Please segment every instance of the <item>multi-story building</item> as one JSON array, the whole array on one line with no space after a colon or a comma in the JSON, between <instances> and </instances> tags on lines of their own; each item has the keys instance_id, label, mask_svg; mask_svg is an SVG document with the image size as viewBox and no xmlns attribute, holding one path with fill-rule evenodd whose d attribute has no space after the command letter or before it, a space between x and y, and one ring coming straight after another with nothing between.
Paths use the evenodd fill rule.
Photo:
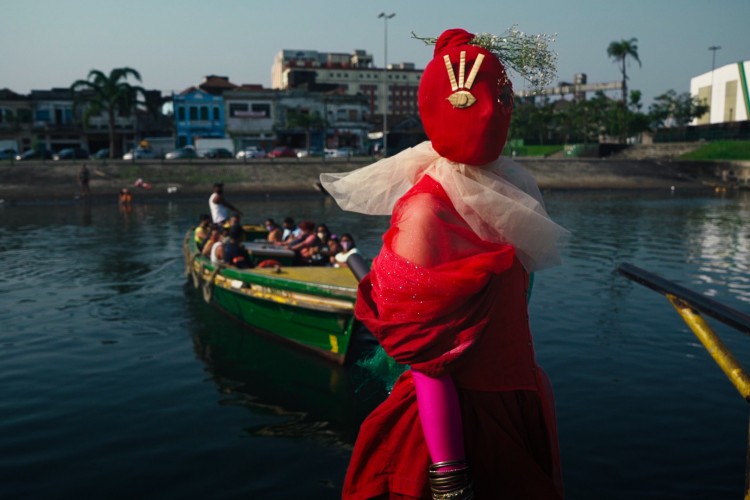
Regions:
<instances>
[{"instance_id":1,"label":"multi-story building","mask_svg":"<svg viewBox=\"0 0 750 500\"><path fill-rule=\"evenodd\" d=\"M221 138L225 137L224 98L220 95L213 95L203 90L192 88L172 96L177 147L194 145L194 140L200 137Z\"/></svg>"},{"instance_id":2,"label":"multi-story building","mask_svg":"<svg viewBox=\"0 0 750 500\"><path fill-rule=\"evenodd\" d=\"M271 90L256 86L245 85L224 94L226 110L226 131L234 140L236 150L249 146L257 146L267 150L279 144L295 148L327 148L350 147L360 151L367 147L367 133L371 126L367 123L368 111L367 101L361 96L354 96L338 93L315 92L303 90Z\"/></svg>"},{"instance_id":3,"label":"multi-story building","mask_svg":"<svg viewBox=\"0 0 750 500\"><path fill-rule=\"evenodd\" d=\"M416 69L413 63L388 64L387 72L373 65L373 57L362 50L356 50L352 53L329 53L310 50L305 51L284 49L276 55L272 69L272 88L277 89L304 88L311 90L332 90L337 89L349 95L362 95L367 98L370 116L387 114L396 117L417 115L417 92L423 70Z\"/></svg>"},{"instance_id":4,"label":"multi-story building","mask_svg":"<svg viewBox=\"0 0 750 500\"><path fill-rule=\"evenodd\" d=\"M33 110L30 97L18 94L6 88L0 90L0 142L2 145L1 149L10 148L20 151L27 149L31 146L32 138L32 122Z\"/></svg>"}]
</instances>

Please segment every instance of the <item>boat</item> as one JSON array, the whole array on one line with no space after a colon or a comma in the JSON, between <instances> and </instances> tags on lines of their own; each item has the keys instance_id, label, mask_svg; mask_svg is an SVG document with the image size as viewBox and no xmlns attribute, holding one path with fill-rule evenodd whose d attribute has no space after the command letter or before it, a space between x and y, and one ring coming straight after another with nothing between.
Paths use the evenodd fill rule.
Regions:
<instances>
[{"instance_id":1,"label":"boat","mask_svg":"<svg viewBox=\"0 0 750 500\"><path fill-rule=\"evenodd\" d=\"M358 280L350 269L324 266L294 265L294 252L264 242L264 227L244 224L246 239L244 244L259 265L249 269L237 269L224 264L214 265L199 252L193 237L194 229L188 230L183 245L185 273L196 289L201 289L204 301L234 318L251 330L266 334L314 352L339 364L344 364L352 347L354 336L364 329L355 319L353 314L357 291Z\"/></svg>"}]
</instances>

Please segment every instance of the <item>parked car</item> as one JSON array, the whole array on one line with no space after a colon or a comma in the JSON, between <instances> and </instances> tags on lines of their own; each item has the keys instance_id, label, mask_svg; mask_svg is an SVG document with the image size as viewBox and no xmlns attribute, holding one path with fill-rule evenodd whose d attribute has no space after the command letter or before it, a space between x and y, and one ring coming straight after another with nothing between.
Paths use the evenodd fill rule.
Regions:
<instances>
[{"instance_id":1,"label":"parked car","mask_svg":"<svg viewBox=\"0 0 750 500\"><path fill-rule=\"evenodd\" d=\"M341 157L346 158L354 156L354 152L353 148L347 147L340 147L342 148L330 149L325 149L325 157L337 157L335 158Z\"/></svg>"},{"instance_id":2,"label":"parked car","mask_svg":"<svg viewBox=\"0 0 750 500\"><path fill-rule=\"evenodd\" d=\"M237 153L236 156L237 159L256 158L265 158L266 152L264 149L253 146L249 146L242 150Z\"/></svg>"},{"instance_id":3,"label":"parked car","mask_svg":"<svg viewBox=\"0 0 750 500\"><path fill-rule=\"evenodd\" d=\"M18 161L22 161L34 159L52 159L53 157L52 152L46 149L40 150L28 149L14 158Z\"/></svg>"},{"instance_id":4,"label":"parked car","mask_svg":"<svg viewBox=\"0 0 750 500\"><path fill-rule=\"evenodd\" d=\"M213 148L206 151L203 155L204 158L216 159L227 158L233 158L232 152L225 148Z\"/></svg>"},{"instance_id":5,"label":"parked car","mask_svg":"<svg viewBox=\"0 0 750 500\"><path fill-rule=\"evenodd\" d=\"M7 149L0 150L0 160L10 159L14 159L18 154L18 153L15 149L9 148L5 148Z\"/></svg>"},{"instance_id":6,"label":"parked car","mask_svg":"<svg viewBox=\"0 0 750 500\"><path fill-rule=\"evenodd\" d=\"M153 150L144 148L138 148L129 151L123 155L123 160L144 159L153 159L158 158L156 154Z\"/></svg>"},{"instance_id":7,"label":"parked car","mask_svg":"<svg viewBox=\"0 0 750 500\"><path fill-rule=\"evenodd\" d=\"M267 157L272 158L296 158L297 156L296 152L294 149L287 147L277 147L268 152Z\"/></svg>"},{"instance_id":8,"label":"parked car","mask_svg":"<svg viewBox=\"0 0 750 500\"><path fill-rule=\"evenodd\" d=\"M60 160L83 159L89 159L89 153L87 150L80 148L65 148L54 154L53 157L54 160Z\"/></svg>"},{"instance_id":9,"label":"parked car","mask_svg":"<svg viewBox=\"0 0 750 500\"><path fill-rule=\"evenodd\" d=\"M174 151L170 152L166 154L165 159L169 160L182 159L188 159L199 158L194 148L187 146L186 147L180 148Z\"/></svg>"},{"instance_id":10,"label":"parked car","mask_svg":"<svg viewBox=\"0 0 750 500\"><path fill-rule=\"evenodd\" d=\"M323 149L317 148L312 148L308 149L300 149L296 151L298 158L315 157L319 158L324 156L324 153Z\"/></svg>"},{"instance_id":11,"label":"parked car","mask_svg":"<svg viewBox=\"0 0 750 500\"><path fill-rule=\"evenodd\" d=\"M108 147L103 149L99 149L95 154L91 155L91 159L105 159L109 158L110 154Z\"/></svg>"}]
</instances>

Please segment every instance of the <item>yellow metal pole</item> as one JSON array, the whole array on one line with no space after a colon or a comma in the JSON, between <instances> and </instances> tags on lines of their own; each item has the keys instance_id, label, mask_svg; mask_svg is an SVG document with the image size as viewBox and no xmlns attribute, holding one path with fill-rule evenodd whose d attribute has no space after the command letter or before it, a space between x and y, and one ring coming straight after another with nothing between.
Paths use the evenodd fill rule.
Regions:
<instances>
[{"instance_id":1,"label":"yellow metal pole","mask_svg":"<svg viewBox=\"0 0 750 500\"><path fill-rule=\"evenodd\" d=\"M745 400L750 402L750 378L730 351L702 318L700 314L674 295L666 294L666 296L690 328Z\"/></svg>"}]
</instances>

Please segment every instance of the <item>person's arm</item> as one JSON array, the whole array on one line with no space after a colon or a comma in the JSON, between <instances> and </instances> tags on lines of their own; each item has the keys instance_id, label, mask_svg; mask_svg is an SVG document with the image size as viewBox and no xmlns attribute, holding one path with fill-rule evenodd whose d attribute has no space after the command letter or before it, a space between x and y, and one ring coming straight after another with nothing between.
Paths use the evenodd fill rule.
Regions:
<instances>
[{"instance_id":1,"label":"person's arm","mask_svg":"<svg viewBox=\"0 0 750 500\"><path fill-rule=\"evenodd\" d=\"M215 196L214 201L215 203L223 205L240 215L242 215L242 212L234 206L227 200L221 195L217 193Z\"/></svg>"},{"instance_id":2,"label":"person's arm","mask_svg":"<svg viewBox=\"0 0 750 500\"><path fill-rule=\"evenodd\" d=\"M311 234L305 238L300 242L296 244L289 247L292 250L297 251L303 248L310 246L314 241L317 235Z\"/></svg>"}]
</instances>

